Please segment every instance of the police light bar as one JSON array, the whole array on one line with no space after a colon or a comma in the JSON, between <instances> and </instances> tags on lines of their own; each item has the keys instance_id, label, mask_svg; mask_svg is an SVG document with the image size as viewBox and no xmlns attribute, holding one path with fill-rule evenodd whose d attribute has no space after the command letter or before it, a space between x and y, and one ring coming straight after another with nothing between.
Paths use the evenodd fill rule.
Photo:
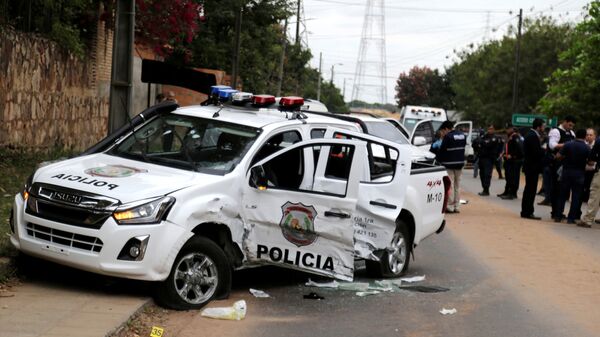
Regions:
<instances>
[{"instance_id":1,"label":"police light bar","mask_svg":"<svg viewBox=\"0 0 600 337\"><path fill-rule=\"evenodd\" d=\"M273 104L276 102L276 98L274 96L270 95L255 95L252 99L252 104L256 106L265 106Z\"/></svg>"},{"instance_id":2,"label":"police light bar","mask_svg":"<svg viewBox=\"0 0 600 337\"><path fill-rule=\"evenodd\" d=\"M235 104L241 104L245 103L250 102L252 101L253 95L252 93L244 92L237 92L233 94L232 98L232 102Z\"/></svg>"},{"instance_id":3,"label":"police light bar","mask_svg":"<svg viewBox=\"0 0 600 337\"><path fill-rule=\"evenodd\" d=\"M232 89L223 89L219 91L219 100L222 101L228 101L233 95L239 91Z\"/></svg>"}]
</instances>

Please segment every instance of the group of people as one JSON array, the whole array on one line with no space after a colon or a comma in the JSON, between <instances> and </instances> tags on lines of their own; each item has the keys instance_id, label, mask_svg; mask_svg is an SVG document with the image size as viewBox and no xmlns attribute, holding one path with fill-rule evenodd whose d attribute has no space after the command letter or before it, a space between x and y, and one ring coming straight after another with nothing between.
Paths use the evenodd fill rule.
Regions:
<instances>
[{"instance_id":1,"label":"group of people","mask_svg":"<svg viewBox=\"0 0 600 337\"><path fill-rule=\"evenodd\" d=\"M547 129L544 120L538 118L534 120L530 129L526 132L524 138L511 124L506 127L506 140L496 134L494 126L490 125L487 129L487 133L474 142L473 146L476 153L482 188L480 196L489 196L492 174L495 165L500 161L504 162L505 188L499 197L510 200L518 198L517 193L519 189L521 172L525 174L525 185L521 202L521 217L538 220L542 219L534 214L535 194L543 194L545 199L537 204L552 206L551 215L554 221L560 222L565 220L569 223L588 228L594 223L596 214L600 208L600 138L596 141L596 133L592 128L574 130L576 119L572 116L566 116L557 128ZM448 121L443 123L438 131L439 139L431 146L431 151L436 154L436 160L447 169L453 187L448 202L447 213L458 213L460 205L459 191L464 159L464 151L467 139L463 132L454 130L452 122ZM584 201L588 202L587 211L582 215L581 206ZM542 190L538 193L538 183L541 175L543 180ZM570 209L564 216L566 200L570 200Z\"/></svg>"}]
</instances>

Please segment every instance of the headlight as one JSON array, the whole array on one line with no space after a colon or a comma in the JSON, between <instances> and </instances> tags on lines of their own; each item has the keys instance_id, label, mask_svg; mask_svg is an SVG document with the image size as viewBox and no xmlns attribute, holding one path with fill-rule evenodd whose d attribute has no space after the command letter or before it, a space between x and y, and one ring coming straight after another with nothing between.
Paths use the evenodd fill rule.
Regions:
<instances>
[{"instance_id":1,"label":"headlight","mask_svg":"<svg viewBox=\"0 0 600 337\"><path fill-rule=\"evenodd\" d=\"M29 194L33 181L33 177L35 173L35 172L29 176L20 193L24 201L27 201Z\"/></svg>"},{"instance_id":2,"label":"headlight","mask_svg":"<svg viewBox=\"0 0 600 337\"><path fill-rule=\"evenodd\" d=\"M113 214L114 219L120 224L154 224L160 222L174 203L176 199L170 196L143 200L120 206Z\"/></svg>"}]
</instances>

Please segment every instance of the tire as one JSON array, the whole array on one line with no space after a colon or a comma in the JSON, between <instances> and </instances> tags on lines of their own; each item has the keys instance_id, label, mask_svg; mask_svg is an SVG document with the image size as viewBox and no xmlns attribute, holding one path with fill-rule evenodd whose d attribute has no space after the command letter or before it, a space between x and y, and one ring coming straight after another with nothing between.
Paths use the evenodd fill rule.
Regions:
<instances>
[{"instance_id":1,"label":"tire","mask_svg":"<svg viewBox=\"0 0 600 337\"><path fill-rule=\"evenodd\" d=\"M161 306L172 309L179 310L200 309L218 295L229 292L231 285L232 270L229 262L223 250L213 241L205 237L195 236L190 239L183 247L176 258L168 278L164 281L160 282L156 290L155 300Z\"/></svg>"},{"instance_id":2,"label":"tire","mask_svg":"<svg viewBox=\"0 0 600 337\"><path fill-rule=\"evenodd\" d=\"M396 230L391 241L389 246L384 250L379 261L365 260L367 273L370 277L378 277L393 278L401 276L405 274L409 266L410 258L412 251L412 239L409 235L408 227L406 225L403 220L398 220Z\"/></svg>"}]
</instances>

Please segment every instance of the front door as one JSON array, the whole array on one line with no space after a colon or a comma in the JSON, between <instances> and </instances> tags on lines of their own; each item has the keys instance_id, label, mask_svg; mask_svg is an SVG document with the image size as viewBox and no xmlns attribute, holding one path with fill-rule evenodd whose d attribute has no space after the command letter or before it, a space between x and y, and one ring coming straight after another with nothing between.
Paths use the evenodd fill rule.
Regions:
<instances>
[{"instance_id":1,"label":"front door","mask_svg":"<svg viewBox=\"0 0 600 337\"><path fill-rule=\"evenodd\" d=\"M362 167L360 159L365 157L365 144L359 141L328 139L316 139L298 143L274 154L258 162L248 173L244 188L243 203L243 214L245 226L244 253L251 264L273 264L301 270L345 280L352 280L354 271L353 219L356 208L359 180L362 174ZM333 177L335 183L323 185L318 183L326 175Z\"/></svg>"}]
</instances>

